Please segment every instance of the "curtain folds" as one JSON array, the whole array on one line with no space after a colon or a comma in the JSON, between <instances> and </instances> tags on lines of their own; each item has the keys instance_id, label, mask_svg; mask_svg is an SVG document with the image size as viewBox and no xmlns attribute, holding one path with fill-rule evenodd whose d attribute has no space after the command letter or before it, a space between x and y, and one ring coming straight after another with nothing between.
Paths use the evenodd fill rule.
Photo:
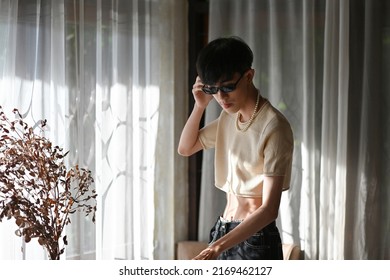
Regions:
<instances>
[{"instance_id":1,"label":"curtain folds","mask_svg":"<svg viewBox=\"0 0 390 280\"><path fill-rule=\"evenodd\" d=\"M187 209L186 176L177 171L177 166L185 166L185 160L177 156L175 142L183 125L175 119L185 119L184 106L179 106L187 100L182 96L187 86L185 41L186 37L186 2L178 3L172 0L163 1L71 0L52 1L0 0L0 103L9 114L14 107L18 107L30 122L45 118L50 126L47 137L70 152L67 157L68 164L86 167L92 171L98 196L97 220L95 225L81 213L72 216L72 223L67 227L68 245L66 249L66 259L173 259L175 254L175 242L186 238L187 215L175 215L176 209ZM13 224L1 223L0 228L0 240L0 259L45 259L45 254L36 242L25 244L13 234L14 228ZM21 255L20 247L24 248Z\"/></svg>"},{"instance_id":2,"label":"curtain folds","mask_svg":"<svg viewBox=\"0 0 390 280\"><path fill-rule=\"evenodd\" d=\"M237 35L247 41L254 51L255 84L270 101L285 114L292 124L295 140L292 182L291 189L283 194L278 222L284 243L294 243L300 245L306 259L390 259L388 231L389 227L389 179L385 172L389 170L389 109L389 83L387 78L389 71L389 22L385 20L390 13L387 1L337 1L333 0L301 1L273 1L267 0L253 1L210 0L209 40L220 36ZM210 222L204 213L200 217L199 238L206 241ZM212 175L206 175L202 180L202 197L208 197L213 185ZM213 119L220 108L208 108L206 122ZM207 156L203 162L203 169L212 174L213 166ZM203 206L208 216L215 205L205 200ZM221 205L223 198L218 196L217 203Z\"/></svg>"}]
</instances>

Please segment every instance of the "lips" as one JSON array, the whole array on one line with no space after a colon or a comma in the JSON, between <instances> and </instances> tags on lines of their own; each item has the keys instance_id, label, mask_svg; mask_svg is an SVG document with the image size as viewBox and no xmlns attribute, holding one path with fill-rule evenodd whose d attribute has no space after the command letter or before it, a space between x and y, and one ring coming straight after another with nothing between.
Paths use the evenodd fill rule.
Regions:
<instances>
[{"instance_id":1,"label":"lips","mask_svg":"<svg viewBox=\"0 0 390 280\"><path fill-rule=\"evenodd\" d=\"M220 103L223 108L226 109L230 108L233 104L231 103Z\"/></svg>"}]
</instances>

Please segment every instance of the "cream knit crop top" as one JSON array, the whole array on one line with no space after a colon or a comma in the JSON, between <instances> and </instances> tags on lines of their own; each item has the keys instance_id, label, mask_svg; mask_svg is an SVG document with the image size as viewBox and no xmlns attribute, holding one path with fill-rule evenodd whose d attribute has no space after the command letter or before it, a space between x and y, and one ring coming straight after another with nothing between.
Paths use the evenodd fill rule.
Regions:
<instances>
[{"instance_id":1,"label":"cream knit crop top","mask_svg":"<svg viewBox=\"0 0 390 280\"><path fill-rule=\"evenodd\" d=\"M284 176L283 190L287 190L290 184L293 149L293 134L289 123L285 117L267 101L257 114L252 124L247 131L243 132L237 130L235 126L236 114L232 115L222 111L218 119L214 120L199 131L199 139L204 149L215 148L215 186L226 192L245 197L261 197L264 176Z\"/></svg>"}]
</instances>

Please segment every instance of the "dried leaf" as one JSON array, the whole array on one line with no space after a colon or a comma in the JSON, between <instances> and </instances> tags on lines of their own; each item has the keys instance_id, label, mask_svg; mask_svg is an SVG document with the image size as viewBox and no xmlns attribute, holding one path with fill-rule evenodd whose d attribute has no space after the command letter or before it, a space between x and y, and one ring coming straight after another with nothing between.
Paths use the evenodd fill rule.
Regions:
<instances>
[{"instance_id":1,"label":"dried leaf","mask_svg":"<svg viewBox=\"0 0 390 280\"><path fill-rule=\"evenodd\" d=\"M54 146L47 138L35 134L34 129L42 130L47 124L47 120L39 121L32 128L23 120L23 116L14 108L15 120L9 120L0 106L0 132L0 189L0 223L4 217L8 219L14 218L19 229L14 232L18 236L24 236L25 241L29 242L32 238L38 238L38 243L46 249L51 259L57 259L64 252L64 248L60 249L59 239L65 226L71 222L70 216L77 211L83 211L87 216L92 213L92 222L95 222L96 202L96 191L92 187L93 180L90 170L76 166L67 170L63 160L69 152L63 153L63 149L58 146ZM68 243L65 235L62 240L65 247Z\"/></svg>"},{"instance_id":2,"label":"dried leaf","mask_svg":"<svg viewBox=\"0 0 390 280\"><path fill-rule=\"evenodd\" d=\"M16 223L19 227L23 227L24 221L22 217L17 217L15 223L16 221Z\"/></svg>"},{"instance_id":3,"label":"dried leaf","mask_svg":"<svg viewBox=\"0 0 390 280\"><path fill-rule=\"evenodd\" d=\"M43 237L39 237L38 239L38 243L42 246L46 245L47 243L47 242Z\"/></svg>"},{"instance_id":4,"label":"dried leaf","mask_svg":"<svg viewBox=\"0 0 390 280\"><path fill-rule=\"evenodd\" d=\"M26 243L28 243L32 240L31 239L30 235L26 235L24 238Z\"/></svg>"}]
</instances>

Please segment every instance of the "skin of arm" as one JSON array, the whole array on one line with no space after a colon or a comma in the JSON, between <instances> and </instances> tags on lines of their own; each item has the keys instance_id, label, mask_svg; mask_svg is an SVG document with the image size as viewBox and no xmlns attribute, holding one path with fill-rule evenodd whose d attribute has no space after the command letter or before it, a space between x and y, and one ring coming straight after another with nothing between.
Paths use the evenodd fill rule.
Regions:
<instances>
[{"instance_id":1,"label":"skin of arm","mask_svg":"<svg viewBox=\"0 0 390 280\"><path fill-rule=\"evenodd\" d=\"M210 101L214 98L210 95L205 94L202 90L203 84L198 76L193 86L192 92L195 100L195 104L193 109L183 129L179 142L178 149L178 153L183 156L190 156L195 153L201 150L202 148L201 144L198 138L199 128L200 122L203 114Z\"/></svg>"},{"instance_id":2,"label":"skin of arm","mask_svg":"<svg viewBox=\"0 0 390 280\"><path fill-rule=\"evenodd\" d=\"M196 260L208 260L215 259L224 251L244 241L276 219L278 214L282 191L283 176L268 176L264 178L263 187L263 202L261 206L253 212L233 230L209 246L194 258Z\"/></svg>"}]
</instances>

